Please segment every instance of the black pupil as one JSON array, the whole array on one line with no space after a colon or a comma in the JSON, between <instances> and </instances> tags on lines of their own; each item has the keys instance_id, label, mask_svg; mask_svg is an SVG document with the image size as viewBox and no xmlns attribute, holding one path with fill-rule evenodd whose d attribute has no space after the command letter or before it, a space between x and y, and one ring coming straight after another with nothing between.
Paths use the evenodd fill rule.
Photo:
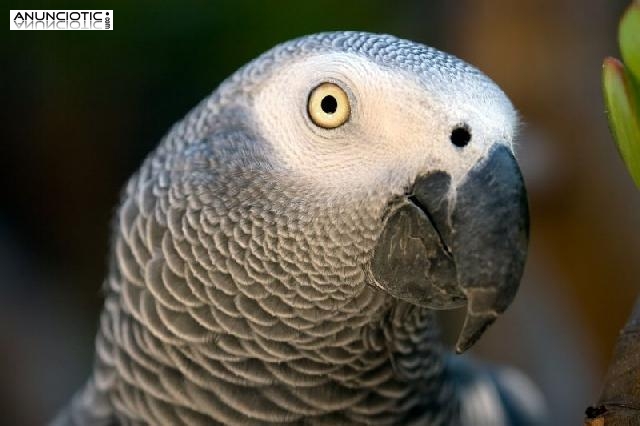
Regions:
<instances>
[{"instance_id":1,"label":"black pupil","mask_svg":"<svg viewBox=\"0 0 640 426\"><path fill-rule=\"evenodd\" d=\"M332 114L336 112L337 108L337 101L334 96L328 95L322 99L321 103L321 107L324 112L328 114Z\"/></svg>"},{"instance_id":2,"label":"black pupil","mask_svg":"<svg viewBox=\"0 0 640 426\"><path fill-rule=\"evenodd\" d=\"M464 147L469 143L471 139L471 135L468 129L464 126L460 126L455 128L454 128L450 136L451 142L457 147Z\"/></svg>"}]
</instances>

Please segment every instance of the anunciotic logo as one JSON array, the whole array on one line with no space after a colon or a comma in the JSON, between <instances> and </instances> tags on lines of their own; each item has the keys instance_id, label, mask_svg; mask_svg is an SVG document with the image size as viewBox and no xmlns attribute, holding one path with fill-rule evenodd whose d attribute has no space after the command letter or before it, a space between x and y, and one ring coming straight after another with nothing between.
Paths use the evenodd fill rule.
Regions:
<instances>
[{"instance_id":1,"label":"anunciotic logo","mask_svg":"<svg viewBox=\"0 0 640 426\"><path fill-rule=\"evenodd\" d=\"M10 10L10 30L113 30L113 10Z\"/></svg>"}]
</instances>

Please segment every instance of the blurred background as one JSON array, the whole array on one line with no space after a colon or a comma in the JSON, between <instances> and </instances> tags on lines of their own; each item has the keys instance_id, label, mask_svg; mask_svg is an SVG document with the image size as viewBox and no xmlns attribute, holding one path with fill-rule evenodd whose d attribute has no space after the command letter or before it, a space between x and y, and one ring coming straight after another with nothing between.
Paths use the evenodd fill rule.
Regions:
<instances>
[{"instance_id":1,"label":"blurred background","mask_svg":"<svg viewBox=\"0 0 640 426\"><path fill-rule=\"evenodd\" d=\"M541 388L548 400L555 425L580 424L585 406L595 401L616 338L639 290L640 196L634 188L608 132L601 92L600 75L603 56L618 55L616 40L617 21L628 0L417 1L391 2L378 0L305 2L196 1L191 3L112 0L90 6L114 10L114 31L11 31L3 49L4 143L1 157L0 256L0 417L4 424L35 425L48 420L82 382L90 369L96 323L102 301L100 288L106 269L110 222L122 185L169 127L238 67L280 41L319 31L349 29L388 33L418 41L457 55L483 70L507 92L522 116L521 135L517 149L529 191L532 220L531 252L520 294L511 308L471 353L490 362L508 364L524 370ZM54 1L38 4L20 3L9 8L68 9L82 7L73 2Z\"/></svg>"}]
</instances>

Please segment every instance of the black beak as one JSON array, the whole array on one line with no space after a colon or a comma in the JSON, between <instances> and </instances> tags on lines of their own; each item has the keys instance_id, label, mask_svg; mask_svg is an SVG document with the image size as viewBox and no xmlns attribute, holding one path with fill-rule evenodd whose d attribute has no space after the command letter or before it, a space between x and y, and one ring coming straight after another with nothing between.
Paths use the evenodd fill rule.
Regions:
<instances>
[{"instance_id":1,"label":"black beak","mask_svg":"<svg viewBox=\"0 0 640 426\"><path fill-rule=\"evenodd\" d=\"M383 287L395 296L416 304L436 309L453 308L467 302L467 315L455 349L459 354L471 347L489 326L511 303L517 291L524 267L527 251L529 228L528 204L523 180L515 158L505 146L497 145L489 152L487 157L475 166L454 190L451 186L451 177L443 172L436 172L417 178L412 192L388 218L371 263L371 276Z\"/></svg>"}]
</instances>

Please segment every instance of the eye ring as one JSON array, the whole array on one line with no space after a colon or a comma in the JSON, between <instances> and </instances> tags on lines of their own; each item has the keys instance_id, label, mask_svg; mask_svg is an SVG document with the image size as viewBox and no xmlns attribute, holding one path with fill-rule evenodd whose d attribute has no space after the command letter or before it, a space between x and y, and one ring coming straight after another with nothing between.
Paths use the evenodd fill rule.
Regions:
<instances>
[{"instance_id":1,"label":"eye ring","mask_svg":"<svg viewBox=\"0 0 640 426\"><path fill-rule=\"evenodd\" d=\"M471 140L472 136L470 130L466 124L460 124L455 126L451 132L450 136L450 140L456 147L461 148L465 147Z\"/></svg>"},{"instance_id":2,"label":"eye ring","mask_svg":"<svg viewBox=\"0 0 640 426\"><path fill-rule=\"evenodd\" d=\"M336 128L342 125L349 119L351 110L349 99L345 91L337 84L326 82L315 87L311 92L308 99L307 110L309 117L314 124L320 127L328 129Z\"/></svg>"}]
</instances>

